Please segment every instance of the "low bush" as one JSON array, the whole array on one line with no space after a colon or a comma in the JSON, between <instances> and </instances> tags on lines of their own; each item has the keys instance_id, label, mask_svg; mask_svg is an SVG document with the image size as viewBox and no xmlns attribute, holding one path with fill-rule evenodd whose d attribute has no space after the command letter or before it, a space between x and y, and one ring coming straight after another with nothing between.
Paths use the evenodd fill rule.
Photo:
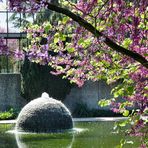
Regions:
<instances>
[{"instance_id":1,"label":"low bush","mask_svg":"<svg viewBox=\"0 0 148 148\"><path fill-rule=\"evenodd\" d=\"M2 112L0 112L0 120L4 120L15 119L16 118L18 113L12 108L10 110Z\"/></svg>"}]
</instances>

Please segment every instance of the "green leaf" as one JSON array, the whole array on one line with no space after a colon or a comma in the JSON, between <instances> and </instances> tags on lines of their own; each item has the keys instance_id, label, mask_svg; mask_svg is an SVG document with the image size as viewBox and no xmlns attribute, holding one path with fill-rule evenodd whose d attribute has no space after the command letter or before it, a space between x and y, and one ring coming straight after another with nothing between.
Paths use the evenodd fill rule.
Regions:
<instances>
[{"instance_id":1,"label":"green leaf","mask_svg":"<svg viewBox=\"0 0 148 148\"><path fill-rule=\"evenodd\" d=\"M123 113L123 116L127 117L129 115L129 111L127 110L126 109Z\"/></svg>"},{"instance_id":2,"label":"green leaf","mask_svg":"<svg viewBox=\"0 0 148 148\"><path fill-rule=\"evenodd\" d=\"M66 35L62 34L60 34L60 40L65 41L66 39Z\"/></svg>"},{"instance_id":3,"label":"green leaf","mask_svg":"<svg viewBox=\"0 0 148 148\"><path fill-rule=\"evenodd\" d=\"M109 106L111 102L111 100L109 100L103 99L99 101L98 104L99 105L102 107Z\"/></svg>"},{"instance_id":4,"label":"green leaf","mask_svg":"<svg viewBox=\"0 0 148 148\"><path fill-rule=\"evenodd\" d=\"M124 121L118 124L120 127L125 127L127 123L128 122Z\"/></svg>"},{"instance_id":5,"label":"green leaf","mask_svg":"<svg viewBox=\"0 0 148 148\"><path fill-rule=\"evenodd\" d=\"M145 15L143 14L141 14L141 18L144 19L145 17Z\"/></svg>"},{"instance_id":6,"label":"green leaf","mask_svg":"<svg viewBox=\"0 0 148 148\"><path fill-rule=\"evenodd\" d=\"M90 45L92 41L92 39L90 38L84 40L82 37L78 42L78 45L80 45L84 48L87 48L89 45L90 47Z\"/></svg>"},{"instance_id":7,"label":"green leaf","mask_svg":"<svg viewBox=\"0 0 148 148\"><path fill-rule=\"evenodd\" d=\"M148 56L148 53L145 53L144 56Z\"/></svg>"},{"instance_id":8,"label":"green leaf","mask_svg":"<svg viewBox=\"0 0 148 148\"><path fill-rule=\"evenodd\" d=\"M49 31L52 27L53 26L49 23L46 23L45 28L44 29L47 34Z\"/></svg>"},{"instance_id":9,"label":"green leaf","mask_svg":"<svg viewBox=\"0 0 148 148\"><path fill-rule=\"evenodd\" d=\"M120 96L123 96L124 94L124 88L120 88L120 89L115 91L114 94L115 99L116 98Z\"/></svg>"},{"instance_id":10,"label":"green leaf","mask_svg":"<svg viewBox=\"0 0 148 148\"><path fill-rule=\"evenodd\" d=\"M123 44L123 47L127 48L132 44L132 40L130 38L126 38L123 42L122 46Z\"/></svg>"},{"instance_id":11,"label":"green leaf","mask_svg":"<svg viewBox=\"0 0 148 148\"><path fill-rule=\"evenodd\" d=\"M54 40L55 45L57 42L58 44L59 39L60 38L55 37Z\"/></svg>"},{"instance_id":12,"label":"green leaf","mask_svg":"<svg viewBox=\"0 0 148 148\"><path fill-rule=\"evenodd\" d=\"M127 89L127 90L130 96L131 94L132 96L132 94L134 91L134 87L133 86L129 86Z\"/></svg>"},{"instance_id":13,"label":"green leaf","mask_svg":"<svg viewBox=\"0 0 148 148\"><path fill-rule=\"evenodd\" d=\"M68 17L64 17L62 21L64 25L65 24L66 24L69 19Z\"/></svg>"},{"instance_id":14,"label":"green leaf","mask_svg":"<svg viewBox=\"0 0 148 148\"><path fill-rule=\"evenodd\" d=\"M134 87L132 86L130 86L126 89L130 92L133 92Z\"/></svg>"},{"instance_id":15,"label":"green leaf","mask_svg":"<svg viewBox=\"0 0 148 148\"><path fill-rule=\"evenodd\" d=\"M67 50L70 54L71 53L75 51L75 48L73 47L69 48L71 47L67 48Z\"/></svg>"},{"instance_id":16,"label":"green leaf","mask_svg":"<svg viewBox=\"0 0 148 148\"><path fill-rule=\"evenodd\" d=\"M84 39L82 38L78 41L78 45L81 45L84 41Z\"/></svg>"}]
</instances>

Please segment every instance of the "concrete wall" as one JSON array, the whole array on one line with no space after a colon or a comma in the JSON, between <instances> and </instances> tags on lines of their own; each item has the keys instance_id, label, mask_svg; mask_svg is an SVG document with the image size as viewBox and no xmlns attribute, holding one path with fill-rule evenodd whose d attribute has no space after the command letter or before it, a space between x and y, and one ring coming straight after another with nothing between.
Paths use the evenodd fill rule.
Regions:
<instances>
[{"instance_id":1,"label":"concrete wall","mask_svg":"<svg viewBox=\"0 0 148 148\"><path fill-rule=\"evenodd\" d=\"M0 74L0 111L2 111L6 110L10 107L17 108L21 108L25 103L25 101L20 97L21 89L21 78L20 74Z\"/></svg>"},{"instance_id":2,"label":"concrete wall","mask_svg":"<svg viewBox=\"0 0 148 148\"><path fill-rule=\"evenodd\" d=\"M89 109L99 109L98 102L100 99L109 98L110 98L110 96L111 86L107 85L104 81L95 82L87 81L82 88L80 88L76 86L71 89L70 92L66 97L64 101L64 103L70 110L72 113L75 108L77 104L86 104ZM20 74L0 74L0 111L6 110L7 108L11 107L16 108L20 108L26 104L26 101L20 96L21 90L21 78ZM108 106L107 108L103 108L105 109L109 109Z\"/></svg>"},{"instance_id":3,"label":"concrete wall","mask_svg":"<svg viewBox=\"0 0 148 148\"><path fill-rule=\"evenodd\" d=\"M101 99L109 98L111 97L110 93L111 89L111 86L107 85L104 81L95 82L87 81L82 88L75 87L71 89L70 93L67 95L65 101L64 99L64 103L71 111L72 113L74 109L77 104L81 103L86 104L89 109L99 109L100 107L98 105L98 101ZM109 109L109 107L105 107L107 108L103 108L105 109Z\"/></svg>"}]
</instances>

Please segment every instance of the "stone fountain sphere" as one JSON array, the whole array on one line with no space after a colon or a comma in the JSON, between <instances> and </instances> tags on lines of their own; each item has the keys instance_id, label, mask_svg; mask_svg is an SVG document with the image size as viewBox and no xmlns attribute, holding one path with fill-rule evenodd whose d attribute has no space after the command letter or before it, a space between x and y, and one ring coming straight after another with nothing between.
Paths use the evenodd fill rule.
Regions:
<instances>
[{"instance_id":1,"label":"stone fountain sphere","mask_svg":"<svg viewBox=\"0 0 148 148\"><path fill-rule=\"evenodd\" d=\"M59 132L65 130L74 128L73 127L73 123L71 114L64 104L59 101L49 97L50 96L46 93L43 93L41 97L33 100L30 102L25 106L23 108L18 116L16 124L16 129L17 131L30 132L44 133L53 132Z\"/></svg>"}]
</instances>

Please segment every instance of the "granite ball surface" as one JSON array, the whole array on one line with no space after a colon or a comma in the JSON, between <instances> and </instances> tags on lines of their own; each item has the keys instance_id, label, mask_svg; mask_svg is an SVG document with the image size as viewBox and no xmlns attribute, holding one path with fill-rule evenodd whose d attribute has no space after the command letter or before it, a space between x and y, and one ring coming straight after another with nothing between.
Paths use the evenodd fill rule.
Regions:
<instances>
[{"instance_id":1,"label":"granite ball surface","mask_svg":"<svg viewBox=\"0 0 148 148\"><path fill-rule=\"evenodd\" d=\"M26 105L21 111L17 119L16 125L16 129L17 131L30 132L44 133L53 132L59 132L65 130L74 128L73 127L73 123L71 114L64 104L59 101L49 97L47 93L43 93L41 97L33 100Z\"/></svg>"}]
</instances>

